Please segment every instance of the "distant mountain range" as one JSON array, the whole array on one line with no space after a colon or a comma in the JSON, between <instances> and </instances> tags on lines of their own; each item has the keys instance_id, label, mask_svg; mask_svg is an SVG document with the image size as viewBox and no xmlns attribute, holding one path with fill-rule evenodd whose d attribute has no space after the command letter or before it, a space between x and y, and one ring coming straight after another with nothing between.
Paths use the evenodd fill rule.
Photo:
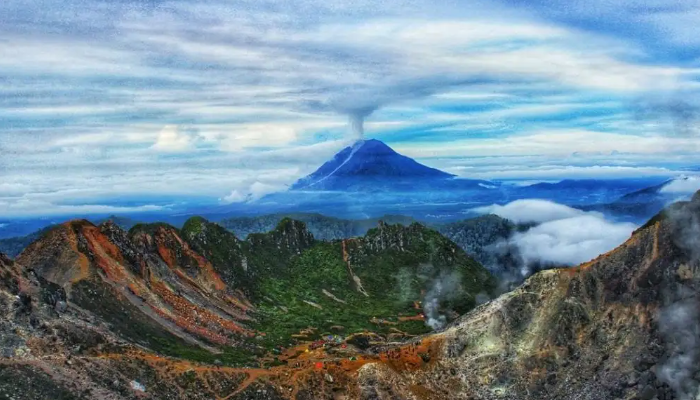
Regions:
<instances>
[{"instance_id":1,"label":"distant mountain range","mask_svg":"<svg viewBox=\"0 0 700 400\"><path fill-rule=\"evenodd\" d=\"M621 218L626 218L635 220L639 222L646 219L660 211L670 204L676 201L689 199L692 194L700 188L700 178L693 176L681 176L651 186L628 193L609 203L588 205L580 208L586 210L603 212Z\"/></svg>"},{"instance_id":2,"label":"distant mountain range","mask_svg":"<svg viewBox=\"0 0 700 400\"><path fill-rule=\"evenodd\" d=\"M532 225L517 224L496 215L484 215L478 217L447 223L439 223L425 224L454 242L504 283L504 287L521 282L526 276L522 276L523 262L518 249L508 243L508 239L516 232L529 229ZM220 221L219 224L235 234L239 239L245 240L249 235L271 231L285 218L290 218L304 222L308 230L318 240L340 240L363 236L370 230L377 227L381 223L409 226L417 221L409 216L387 215L382 217L356 220L335 218L316 213L291 213L289 214L274 214L252 217L231 218ZM530 265L528 269L534 272L551 266Z\"/></svg>"}]
</instances>

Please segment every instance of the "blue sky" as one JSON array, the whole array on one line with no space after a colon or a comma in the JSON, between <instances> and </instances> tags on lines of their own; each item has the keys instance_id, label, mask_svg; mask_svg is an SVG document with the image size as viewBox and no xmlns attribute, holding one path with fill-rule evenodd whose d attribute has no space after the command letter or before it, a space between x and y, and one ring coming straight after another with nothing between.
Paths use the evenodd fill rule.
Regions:
<instances>
[{"instance_id":1,"label":"blue sky","mask_svg":"<svg viewBox=\"0 0 700 400\"><path fill-rule=\"evenodd\" d=\"M543 179L645 176L671 176L698 165L697 96L700 85L700 39L695 32L700 20L700 2L692 1L464 1L431 2L416 0L378 1L275 1L5 0L0 7L0 216L157 210L175 201L222 203L281 189L312 170L358 136L347 122L364 120L365 137L382 139L400 152L461 176L485 179Z\"/></svg>"}]
</instances>

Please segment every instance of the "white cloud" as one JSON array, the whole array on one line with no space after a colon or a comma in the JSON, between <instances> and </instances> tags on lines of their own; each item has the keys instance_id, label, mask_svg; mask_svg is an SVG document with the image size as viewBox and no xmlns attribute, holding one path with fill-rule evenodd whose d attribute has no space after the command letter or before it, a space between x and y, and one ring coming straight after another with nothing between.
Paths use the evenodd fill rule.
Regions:
<instances>
[{"instance_id":1,"label":"white cloud","mask_svg":"<svg viewBox=\"0 0 700 400\"><path fill-rule=\"evenodd\" d=\"M482 214L494 214L517 223L541 223L553 221L585 215L585 212L547 200L533 199L528 199L524 200L517 200L505 205L499 205L495 204L490 206L479 207L472 210Z\"/></svg>"},{"instance_id":2,"label":"white cloud","mask_svg":"<svg viewBox=\"0 0 700 400\"><path fill-rule=\"evenodd\" d=\"M258 200L268 194L279 192L287 189L288 185L277 183L266 183L258 181L255 181L244 191L237 189L232 190L230 194L220 199L223 204L227 204L247 202Z\"/></svg>"},{"instance_id":3,"label":"white cloud","mask_svg":"<svg viewBox=\"0 0 700 400\"><path fill-rule=\"evenodd\" d=\"M537 166L522 164L501 165L500 170L498 166L487 165L479 168L457 167L445 168L445 171L467 178L480 179L521 179L557 181L563 179L606 179L633 178L657 176L661 177L674 176L676 172L667 168L648 166L593 165L589 166L581 166L565 165L566 160L557 160L556 164L543 165ZM511 160L506 159L502 159L503 164Z\"/></svg>"},{"instance_id":4,"label":"white cloud","mask_svg":"<svg viewBox=\"0 0 700 400\"><path fill-rule=\"evenodd\" d=\"M251 185L250 189L250 193L251 201L259 199L263 197L268 194L278 192L283 190L288 187L284 185L278 185L260 182L256 182Z\"/></svg>"},{"instance_id":5,"label":"white cloud","mask_svg":"<svg viewBox=\"0 0 700 400\"><path fill-rule=\"evenodd\" d=\"M700 188L700 177L696 176L682 176L674 179L669 183L663 186L660 191L661 193L680 194L691 194L697 192Z\"/></svg>"},{"instance_id":6,"label":"white cloud","mask_svg":"<svg viewBox=\"0 0 700 400\"><path fill-rule=\"evenodd\" d=\"M177 125L167 125L159 133L154 144L153 144L152 149L163 152L179 152L191 150L195 141L190 134L183 132Z\"/></svg>"},{"instance_id":7,"label":"white cloud","mask_svg":"<svg viewBox=\"0 0 700 400\"><path fill-rule=\"evenodd\" d=\"M552 220L541 224L523 233L518 233L511 238L511 242L517 246L527 266L534 262L547 264L566 265L576 265L590 260L617 247L630 237L631 233L636 229L636 225L629 223L617 223L609 221L600 215L588 214Z\"/></svg>"},{"instance_id":8,"label":"white cloud","mask_svg":"<svg viewBox=\"0 0 700 400\"><path fill-rule=\"evenodd\" d=\"M573 266L590 260L617 247L630 237L631 233L636 229L636 225L629 223L619 223L608 220L601 214L593 212L584 212L567 206L544 200L518 200L502 206L496 205L476 209L483 213L494 213L517 223L537 223L537 225L523 232L517 232L506 241L508 245L517 248L521 261L521 273L524 278L529 275L533 266L538 265Z\"/></svg>"},{"instance_id":9,"label":"white cloud","mask_svg":"<svg viewBox=\"0 0 700 400\"><path fill-rule=\"evenodd\" d=\"M226 204L239 203L247 201L248 197L247 195L236 189L233 189L230 194L220 199L223 204Z\"/></svg>"},{"instance_id":10,"label":"white cloud","mask_svg":"<svg viewBox=\"0 0 700 400\"><path fill-rule=\"evenodd\" d=\"M74 216L79 215L105 214L135 213L161 211L167 211L167 207L158 205L126 206L118 206L99 204L86 204L74 205L56 204L30 197L24 197L10 201L0 199L0 216L11 218L33 216L38 214L47 216L52 215L60 216L65 215L70 215Z\"/></svg>"}]
</instances>

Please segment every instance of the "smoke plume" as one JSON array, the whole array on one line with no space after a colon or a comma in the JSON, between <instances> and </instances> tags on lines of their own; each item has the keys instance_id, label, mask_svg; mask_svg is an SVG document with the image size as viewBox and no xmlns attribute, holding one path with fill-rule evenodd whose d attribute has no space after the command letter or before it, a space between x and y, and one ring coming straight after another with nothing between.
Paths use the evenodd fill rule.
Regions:
<instances>
[{"instance_id":1,"label":"smoke plume","mask_svg":"<svg viewBox=\"0 0 700 400\"><path fill-rule=\"evenodd\" d=\"M360 140L364 139L364 120L365 116L360 114L350 114L349 117L350 130L353 138L356 140Z\"/></svg>"},{"instance_id":2,"label":"smoke plume","mask_svg":"<svg viewBox=\"0 0 700 400\"><path fill-rule=\"evenodd\" d=\"M373 91L369 90L354 89L345 91L340 95L332 98L325 102L314 104L313 108L320 109L324 109L348 116L350 134L354 140L364 140L364 121L369 116L387 101Z\"/></svg>"},{"instance_id":3,"label":"smoke plume","mask_svg":"<svg viewBox=\"0 0 700 400\"><path fill-rule=\"evenodd\" d=\"M423 309L427 325L436 331L444 328L448 320L447 315L451 310L442 307L443 303L457 298L463 291L461 284L461 275L456 271L446 272L442 271L431 283L430 288L426 294L423 301Z\"/></svg>"}]
</instances>

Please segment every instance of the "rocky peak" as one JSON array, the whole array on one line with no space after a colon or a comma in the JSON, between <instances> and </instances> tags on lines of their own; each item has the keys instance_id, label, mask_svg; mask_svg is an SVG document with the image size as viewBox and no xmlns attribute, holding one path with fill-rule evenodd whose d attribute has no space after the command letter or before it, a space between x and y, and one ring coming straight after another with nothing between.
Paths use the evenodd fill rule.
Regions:
<instances>
[{"instance_id":1,"label":"rocky peak","mask_svg":"<svg viewBox=\"0 0 700 400\"><path fill-rule=\"evenodd\" d=\"M138 224L131 228L128 234L129 238L134 245L137 251L144 254L158 254L160 250L166 249L171 250L177 253L182 253L183 242L179 235L178 229L166 223L155 223L151 224Z\"/></svg>"},{"instance_id":2,"label":"rocky peak","mask_svg":"<svg viewBox=\"0 0 700 400\"><path fill-rule=\"evenodd\" d=\"M209 221L201 217L192 217L186 221L181 230L182 237L195 246L202 249L211 246L225 245L234 247L240 249L242 242L233 234L220 225Z\"/></svg>"},{"instance_id":3,"label":"rocky peak","mask_svg":"<svg viewBox=\"0 0 700 400\"><path fill-rule=\"evenodd\" d=\"M110 219L99 225L100 232L107 237L109 241L118 247L121 253L130 266L133 272L138 274L140 270L139 266L140 260L136 247L129 236L128 232L123 229L112 220Z\"/></svg>"},{"instance_id":4,"label":"rocky peak","mask_svg":"<svg viewBox=\"0 0 700 400\"><path fill-rule=\"evenodd\" d=\"M695 346L697 334L700 285L700 264L692 249L700 240L700 231L689 229L700 215L700 201L675 204L634 233L628 241L614 250L578 267L548 270L535 274L517 289L475 309L441 335L440 371L407 374L408 380L451 381L445 371L455 371L455 384L461 385L462 398L479 397L480 392L502 390L505 397L512 399L548 399L655 398L664 399L694 398L700 384L698 362L700 357ZM427 390L439 393L440 387L433 386ZM677 323L678 315L688 316ZM663 374L671 368L674 375ZM487 384L483 379L488 369ZM493 357L504 353L505 358Z\"/></svg>"},{"instance_id":5,"label":"rocky peak","mask_svg":"<svg viewBox=\"0 0 700 400\"><path fill-rule=\"evenodd\" d=\"M248 241L254 247L258 248L262 246L273 246L276 250L289 255L298 254L307 249L312 247L315 242L313 235L308 231L304 222L299 221L288 218L283 218L278 224L274 230L266 234L256 234L248 236Z\"/></svg>"},{"instance_id":6,"label":"rocky peak","mask_svg":"<svg viewBox=\"0 0 700 400\"><path fill-rule=\"evenodd\" d=\"M253 271L249 271L247 248L235 235L216 223L212 223L201 217L193 217L184 224L181 233L184 239L191 245L193 249L208 260L224 282L231 288L247 291L251 283L250 276Z\"/></svg>"},{"instance_id":7,"label":"rocky peak","mask_svg":"<svg viewBox=\"0 0 700 400\"><path fill-rule=\"evenodd\" d=\"M403 250L405 247L417 242L424 242L426 236L438 233L420 224L416 223L406 226L399 224L387 224L379 220L378 227L369 231L365 237L364 240L369 250L376 251L383 251L389 249Z\"/></svg>"},{"instance_id":8,"label":"rocky peak","mask_svg":"<svg viewBox=\"0 0 700 400\"><path fill-rule=\"evenodd\" d=\"M86 241L81 231L85 228L90 226L95 227L91 223L85 220L73 220L57 226L31 244L17 257L16 262L26 268L33 270L38 275L60 285L67 284L86 275L88 260L83 253L86 249Z\"/></svg>"}]
</instances>

